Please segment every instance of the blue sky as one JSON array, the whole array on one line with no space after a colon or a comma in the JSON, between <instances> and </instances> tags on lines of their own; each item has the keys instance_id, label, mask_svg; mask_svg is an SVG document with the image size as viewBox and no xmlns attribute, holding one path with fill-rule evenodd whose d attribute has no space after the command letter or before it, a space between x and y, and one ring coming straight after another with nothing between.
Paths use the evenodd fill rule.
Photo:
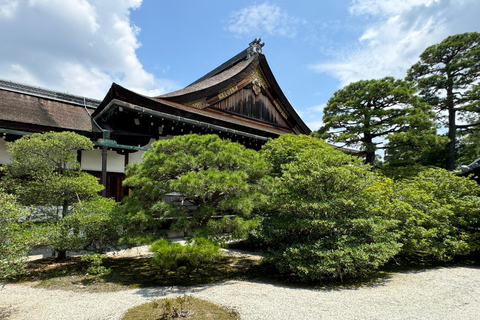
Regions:
<instances>
[{"instance_id":1,"label":"blue sky","mask_svg":"<svg viewBox=\"0 0 480 320\"><path fill-rule=\"evenodd\" d=\"M311 129L315 130L321 125L322 109L335 91L354 81L392 76L402 78L424 49L450 35L466 32L480 31L480 0L299 0L295 1L277 0L264 1L188 0L165 1L159 0L0 0L0 78L94 98L102 99L113 82L147 95L156 95L183 88L247 47L253 39L261 37L265 45L263 52L280 86L293 106Z\"/></svg>"}]
</instances>

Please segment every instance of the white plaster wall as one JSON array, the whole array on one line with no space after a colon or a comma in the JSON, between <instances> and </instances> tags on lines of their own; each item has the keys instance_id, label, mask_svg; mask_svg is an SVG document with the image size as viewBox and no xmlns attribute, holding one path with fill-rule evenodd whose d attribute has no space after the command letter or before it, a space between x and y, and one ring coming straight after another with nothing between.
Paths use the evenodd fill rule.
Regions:
<instances>
[{"instance_id":1,"label":"white plaster wall","mask_svg":"<svg viewBox=\"0 0 480 320\"><path fill-rule=\"evenodd\" d=\"M95 149L92 151L82 151L81 164L82 170L102 171L101 165L102 161L101 156L102 149ZM108 150L107 153L107 172L117 172L124 173L124 155L117 154L116 152ZM128 163L143 163L143 155L146 151L136 151L138 152L129 153L127 154L128 158ZM149 143L145 147L152 149L152 143L156 140L151 139ZM171 139L173 136L160 137L159 141L160 140Z\"/></svg>"},{"instance_id":2,"label":"white plaster wall","mask_svg":"<svg viewBox=\"0 0 480 320\"><path fill-rule=\"evenodd\" d=\"M138 152L130 153L128 155L128 162L129 164L134 163L142 163L143 160L142 157L145 152L146 151L136 151Z\"/></svg>"},{"instance_id":3,"label":"white plaster wall","mask_svg":"<svg viewBox=\"0 0 480 320\"><path fill-rule=\"evenodd\" d=\"M4 139L2 138L0 138L0 164L3 164L10 163L12 159L11 160L11 156L7 153L6 148L6 143Z\"/></svg>"},{"instance_id":4,"label":"white plaster wall","mask_svg":"<svg viewBox=\"0 0 480 320\"><path fill-rule=\"evenodd\" d=\"M130 153L128 154L129 158L128 159L128 163L141 163L143 162L143 158L142 158L145 151L136 151L138 152ZM152 149L152 143L156 141L155 139L151 139L148 144L144 146L144 147ZM164 137L160 137L159 140L168 139L172 138L172 136L168 136Z\"/></svg>"},{"instance_id":5,"label":"white plaster wall","mask_svg":"<svg viewBox=\"0 0 480 320\"><path fill-rule=\"evenodd\" d=\"M81 160L81 164L82 170L102 171L102 149L95 149L91 151L82 151ZM107 172L115 172L122 173L124 172L125 156L119 154L114 151L108 150L107 153Z\"/></svg>"}]
</instances>

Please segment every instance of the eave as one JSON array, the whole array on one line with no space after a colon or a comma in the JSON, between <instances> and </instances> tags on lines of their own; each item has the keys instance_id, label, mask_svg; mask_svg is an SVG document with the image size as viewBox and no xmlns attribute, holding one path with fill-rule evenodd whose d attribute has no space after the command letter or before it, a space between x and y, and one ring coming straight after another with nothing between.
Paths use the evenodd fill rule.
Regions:
<instances>
[{"instance_id":1,"label":"eave","mask_svg":"<svg viewBox=\"0 0 480 320\"><path fill-rule=\"evenodd\" d=\"M244 133L250 135L255 136L259 139L266 140L270 138L274 138L291 131L284 129L278 128L272 125L249 119L245 119L238 116L226 115L213 110L203 110L181 104L163 99L147 97L134 92L114 83L105 98L92 115L95 120L100 123L102 118L107 117L115 112L115 110L127 110L136 112L139 114L148 114L157 117L164 117L183 122L187 122L194 124L215 127L217 131L223 129L240 134Z\"/></svg>"}]
</instances>

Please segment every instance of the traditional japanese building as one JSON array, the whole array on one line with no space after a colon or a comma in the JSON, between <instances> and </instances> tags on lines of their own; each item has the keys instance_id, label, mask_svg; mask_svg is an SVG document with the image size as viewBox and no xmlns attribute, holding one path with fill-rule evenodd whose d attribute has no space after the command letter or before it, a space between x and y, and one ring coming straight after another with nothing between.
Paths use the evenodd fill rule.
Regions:
<instances>
[{"instance_id":1,"label":"traditional japanese building","mask_svg":"<svg viewBox=\"0 0 480 320\"><path fill-rule=\"evenodd\" d=\"M151 145L153 141L189 133L207 134L214 133L223 138L238 142L250 148L258 149L268 140L287 133L309 134L310 130L300 118L288 101L277 83L262 51L263 44L256 38L249 47L182 90L155 97L144 96L114 83L102 101L67 94L0 80L0 133L4 134L0 142L0 164L9 162L9 158L5 151L5 141L12 141L23 135L38 132L70 130L89 137L97 147L94 151L84 151L79 153L78 157L83 169L99 177L106 188L104 194L119 201L127 192L122 186L125 166L131 162L142 162L142 155Z\"/></svg>"},{"instance_id":2,"label":"traditional japanese building","mask_svg":"<svg viewBox=\"0 0 480 320\"><path fill-rule=\"evenodd\" d=\"M460 166L459 171L456 173L460 176L469 177L475 181L480 184L480 158L474 161L470 164L468 165L464 165Z\"/></svg>"}]
</instances>

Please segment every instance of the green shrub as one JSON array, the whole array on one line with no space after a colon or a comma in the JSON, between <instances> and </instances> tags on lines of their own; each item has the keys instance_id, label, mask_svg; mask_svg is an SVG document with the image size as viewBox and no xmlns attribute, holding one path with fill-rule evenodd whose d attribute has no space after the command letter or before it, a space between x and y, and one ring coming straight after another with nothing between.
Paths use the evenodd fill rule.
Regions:
<instances>
[{"instance_id":1,"label":"green shrub","mask_svg":"<svg viewBox=\"0 0 480 320\"><path fill-rule=\"evenodd\" d=\"M152 244L150 251L154 252L154 256L152 259L152 264L168 268L172 268L185 265L191 267L196 267L204 263L209 263L213 262L221 257L222 253L219 246L216 245L207 239L203 238L194 238L192 242L184 245L180 243L170 241L166 239L162 239L158 240Z\"/></svg>"},{"instance_id":2,"label":"green shrub","mask_svg":"<svg viewBox=\"0 0 480 320\"><path fill-rule=\"evenodd\" d=\"M125 200L130 210L129 215L137 226L148 232L153 229L157 228L160 222L174 222L172 228L189 232L205 227L210 219L214 216L229 214L234 214L249 217L257 205L257 200L261 197L260 186L262 182L262 178L268 170L267 162L254 150L246 148L240 144L221 139L215 135L204 135L188 134L165 140L156 141L153 145L153 149L145 153L142 164L132 164L127 167L125 185L133 188L131 200ZM165 201L165 197L172 193L182 196L180 201Z\"/></svg>"},{"instance_id":3,"label":"green shrub","mask_svg":"<svg viewBox=\"0 0 480 320\"><path fill-rule=\"evenodd\" d=\"M52 221L44 223L44 234L50 246L59 250L81 251L82 250L92 251L98 253L103 253L109 248L116 246L120 235L120 227L119 222L114 216L114 212L116 205L114 200L98 196L91 200L75 203L72 207L72 213L59 221Z\"/></svg>"},{"instance_id":4,"label":"green shrub","mask_svg":"<svg viewBox=\"0 0 480 320\"><path fill-rule=\"evenodd\" d=\"M21 207L17 204L15 196L5 193L0 188L0 281L13 277L25 271L25 262L27 253L30 248L28 235L20 223L19 220L24 217L24 213Z\"/></svg>"},{"instance_id":5,"label":"green shrub","mask_svg":"<svg viewBox=\"0 0 480 320\"><path fill-rule=\"evenodd\" d=\"M86 271L87 271L87 276L93 277L94 279L98 280L102 277L107 275L111 273L112 269L102 266L103 261L106 257L106 255L96 254L86 254L81 257L81 261L85 261L89 262L89 265Z\"/></svg>"},{"instance_id":6,"label":"green shrub","mask_svg":"<svg viewBox=\"0 0 480 320\"><path fill-rule=\"evenodd\" d=\"M448 261L459 255L465 255L479 248L480 218L480 188L476 182L464 177L458 177L452 172L438 168L425 170L412 178L398 182L392 192L395 203L394 209L390 213L390 217L401 221L399 229L403 245L401 253L405 258L417 260L422 259L431 259L441 261Z\"/></svg>"},{"instance_id":7,"label":"green shrub","mask_svg":"<svg viewBox=\"0 0 480 320\"><path fill-rule=\"evenodd\" d=\"M397 253L402 245L397 242L398 237L394 230L397 221L383 216L383 211L390 205L386 191L393 182L374 173L358 159L345 154L330 147L313 143L313 148L304 147L305 137L299 138L296 147L290 140L294 137L289 137L288 149L292 156L280 165L282 172L277 174L276 187L271 199L272 209L261 222L259 229L251 234L258 244L265 249L267 261L272 263L282 272L296 275L305 280L317 280L327 278L337 278L342 280L344 276L357 277L367 275L385 263ZM274 152L282 154L281 146L277 145Z\"/></svg>"}]
</instances>

